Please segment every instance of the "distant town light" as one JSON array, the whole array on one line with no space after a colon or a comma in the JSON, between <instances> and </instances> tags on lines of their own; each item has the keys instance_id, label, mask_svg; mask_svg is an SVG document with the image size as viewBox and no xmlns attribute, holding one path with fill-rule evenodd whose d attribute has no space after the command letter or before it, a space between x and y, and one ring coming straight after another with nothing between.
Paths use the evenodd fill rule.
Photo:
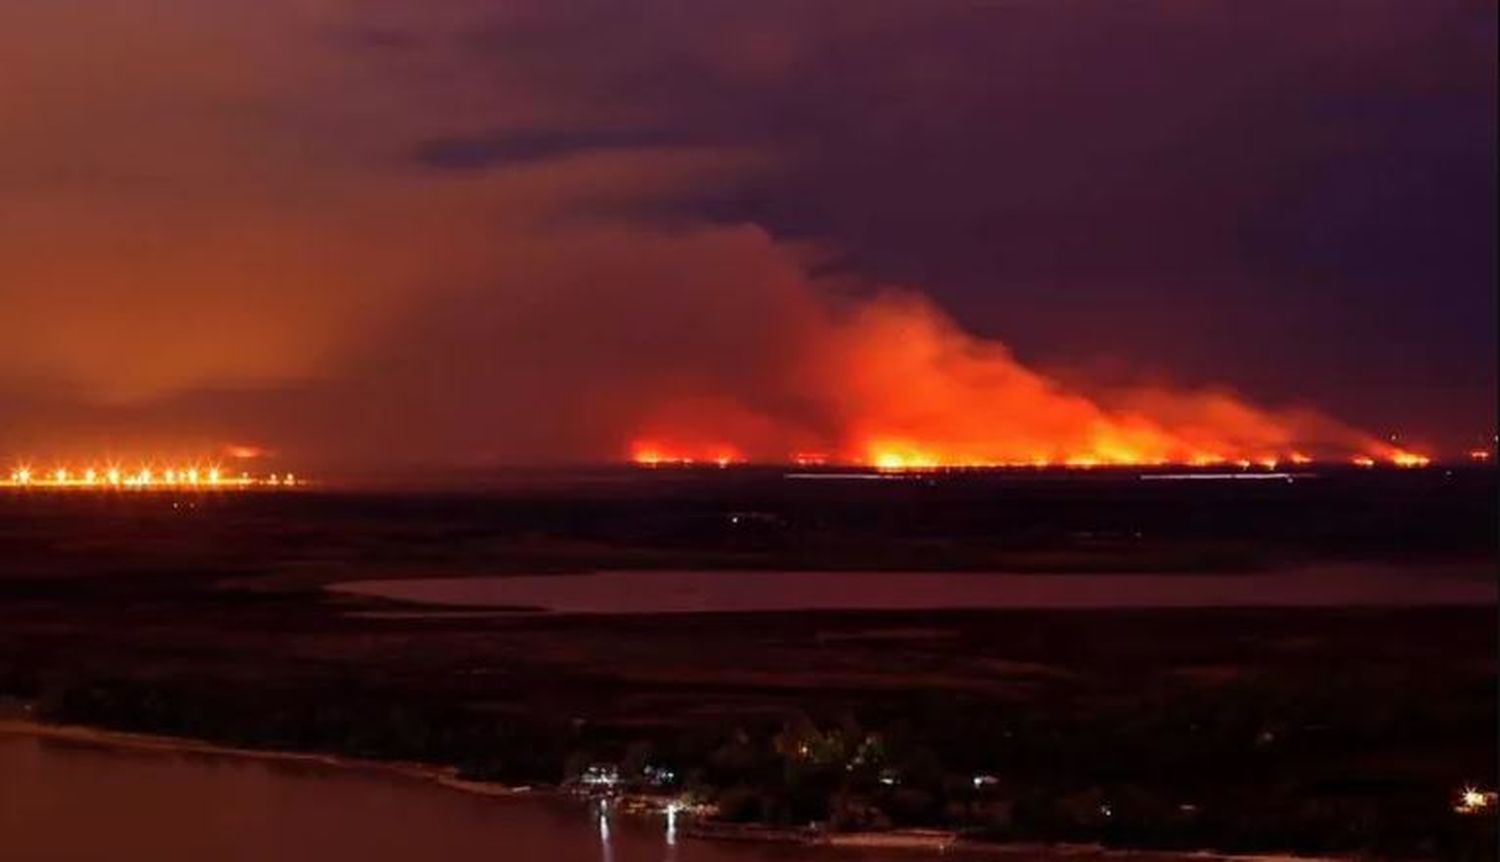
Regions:
<instances>
[{"instance_id":1,"label":"distant town light","mask_svg":"<svg viewBox=\"0 0 1500 862\"><path fill-rule=\"evenodd\" d=\"M1497 791L1484 791L1472 786L1467 786L1460 791L1457 802L1454 807L1455 812L1466 815L1475 815L1495 812L1497 801Z\"/></svg>"},{"instance_id":2,"label":"distant town light","mask_svg":"<svg viewBox=\"0 0 1500 862\"><path fill-rule=\"evenodd\" d=\"M620 782L619 770L617 766L609 764L594 764L587 767L579 778L579 782L585 786L598 787L616 787Z\"/></svg>"},{"instance_id":3,"label":"distant town light","mask_svg":"<svg viewBox=\"0 0 1500 862\"><path fill-rule=\"evenodd\" d=\"M20 464L9 471L8 478L0 479L0 488L22 488L44 490L103 492L122 489L141 490L237 490L271 486L295 487L306 483L291 472L281 475L272 474L263 480L256 480L244 472L230 479L217 464L206 465L201 462L167 464L158 467L147 464L128 472L102 458L86 466L60 465L44 473L36 473L29 464Z\"/></svg>"}]
</instances>

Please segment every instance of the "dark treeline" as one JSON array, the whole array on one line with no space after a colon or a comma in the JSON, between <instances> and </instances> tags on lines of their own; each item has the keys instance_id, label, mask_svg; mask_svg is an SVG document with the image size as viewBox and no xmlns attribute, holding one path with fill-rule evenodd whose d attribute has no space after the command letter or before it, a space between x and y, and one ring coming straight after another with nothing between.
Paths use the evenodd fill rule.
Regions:
<instances>
[{"instance_id":1,"label":"dark treeline","mask_svg":"<svg viewBox=\"0 0 1500 862\"><path fill-rule=\"evenodd\" d=\"M1496 783L1495 619L1491 608L852 612L570 618L548 615L405 617L395 604L325 594L328 583L380 577L667 568L1168 572L1208 578L1219 572L1377 560L1436 577L1469 576L1493 563L1497 524L1494 470L1326 471L1316 480L1208 483L1141 481L1133 472L958 474L883 482L789 481L780 469L573 472L557 477L499 477L485 492L257 495L0 495L0 693L34 702L42 719L188 737L236 746L427 762L500 783L557 785L604 764L627 784L713 802L725 821L852 830L929 825L995 840L1099 841L1120 846L1357 854L1432 859L1494 859L1494 819L1450 810L1461 787Z\"/></svg>"},{"instance_id":2,"label":"dark treeline","mask_svg":"<svg viewBox=\"0 0 1500 862\"><path fill-rule=\"evenodd\" d=\"M565 783L592 764L611 763L626 787L683 793L715 804L725 821L854 830L921 826L957 829L974 838L1001 841L1096 841L1120 847L1359 853L1398 858L1494 859L1494 818L1457 817L1451 809L1453 788L1427 772L1362 764L1361 753L1383 750L1394 760L1443 748L1482 753L1491 745L1473 734L1475 711L1495 719L1489 691L1450 691L1436 698L1380 696L1377 680L1343 679L1316 696L1263 680L1200 697L1181 691L1142 692L1139 701L1078 711L1075 704L1017 706L913 691L877 706L825 714L794 713L778 719L644 729L508 714L456 703L418 701L347 681L311 689L248 689L203 679L139 680L70 677L45 681L35 693L38 714L46 720L195 738L240 747L316 752L454 766L468 778L527 784ZM670 767L670 780L662 782L651 768Z\"/></svg>"},{"instance_id":3,"label":"dark treeline","mask_svg":"<svg viewBox=\"0 0 1500 862\"><path fill-rule=\"evenodd\" d=\"M525 481L515 478L465 493L357 494L328 489L288 495L232 494L53 496L12 492L0 530L0 550L10 574L259 573L313 556L325 564L458 571L543 571L609 568L973 569L1003 571L1237 571L1331 559L1392 561L1489 559L1498 541L1494 470L1363 471L1335 468L1296 482L1144 482L1132 471L949 474L880 483L788 480L779 469L649 471L621 469Z\"/></svg>"}]
</instances>

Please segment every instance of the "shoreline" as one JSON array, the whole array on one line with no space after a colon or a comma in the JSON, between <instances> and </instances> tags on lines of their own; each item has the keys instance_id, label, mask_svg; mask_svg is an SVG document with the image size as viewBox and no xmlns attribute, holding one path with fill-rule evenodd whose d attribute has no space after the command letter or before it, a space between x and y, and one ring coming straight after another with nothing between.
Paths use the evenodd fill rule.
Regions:
<instances>
[{"instance_id":1,"label":"shoreline","mask_svg":"<svg viewBox=\"0 0 1500 862\"><path fill-rule=\"evenodd\" d=\"M1258 609L1291 610L1493 608L1500 599L1487 566L1464 563L1410 567L1385 564L1327 563L1286 566L1257 571L1198 573L1166 569L1045 572L984 571L735 569L602 569L566 574L484 574L334 580L319 586L324 596L351 602L343 613L369 619L394 619L638 617L729 614L1015 612L1185 612Z\"/></svg>"},{"instance_id":2,"label":"shoreline","mask_svg":"<svg viewBox=\"0 0 1500 862\"><path fill-rule=\"evenodd\" d=\"M1078 843L994 843L969 840L953 830L921 829L842 833L758 824L732 824L696 819L681 827L684 837L723 842L790 843L831 850L874 849L910 851L914 858L951 852L996 858L1034 859L1051 857L1219 862L1341 862L1341 857L1282 854L1233 854L1204 849L1187 851L1117 848ZM72 724L53 724L26 718L0 718L0 737L15 736L117 750L198 755L267 762L309 765L340 771L377 773L427 783L449 790L493 798L526 798L557 801L590 797L558 787L525 785L512 786L457 777L457 769L407 761L380 761L320 753L234 747L183 737L157 735ZM658 796L622 793L607 797L621 802L620 811L632 816L657 816L673 806Z\"/></svg>"},{"instance_id":3,"label":"shoreline","mask_svg":"<svg viewBox=\"0 0 1500 862\"><path fill-rule=\"evenodd\" d=\"M430 783L452 790L492 797L543 797L563 794L562 790L524 785L513 786L460 778L455 767L442 767L410 761L382 761L311 752L234 747L183 737L155 735L72 724L54 724L28 719L0 719L0 736L18 736L120 750L201 755L316 766L345 771L360 771L378 773Z\"/></svg>"}]
</instances>

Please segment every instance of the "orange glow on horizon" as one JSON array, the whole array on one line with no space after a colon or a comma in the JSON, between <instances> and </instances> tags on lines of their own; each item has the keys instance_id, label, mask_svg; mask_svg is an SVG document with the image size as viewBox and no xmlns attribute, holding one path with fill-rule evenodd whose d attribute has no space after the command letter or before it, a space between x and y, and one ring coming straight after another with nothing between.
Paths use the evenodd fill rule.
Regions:
<instances>
[{"instance_id":1,"label":"orange glow on horizon","mask_svg":"<svg viewBox=\"0 0 1500 862\"><path fill-rule=\"evenodd\" d=\"M1008 470L1061 468L1079 470L1107 468L1151 468L1155 467L1208 468L1232 467L1238 470L1273 472L1287 463L1302 467L1342 463L1364 468L1373 468L1380 465L1406 469L1431 466L1431 457L1401 450L1382 453L1380 458L1356 454L1345 461L1320 461L1299 453L1254 458L1227 459L1213 455L1196 456L1186 462L1136 456L1129 452L1087 453L1054 460L1041 456L1028 459L1004 460L977 459L962 455L950 456L913 444L882 441L847 457L833 457L820 453L795 452L783 458L769 458L760 463L804 467L840 467L870 469L886 472L927 472L1004 469ZM631 449L629 462L642 467L674 467L713 466L724 468L748 463L738 450L731 447L700 450L651 445L637 445Z\"/></svg>"},{"instance_id":2,"label":"orange glow on horizon","mask_svg":"<svg viewBox=\"0 0 1500 862\"><path fill-rule=\"evenodd\" d=\"M868 448L862 463L882 470L914 470L933 469L944 465L942 459L933 453L904 442L879 441L871 444Z\"/></svg>"},{"instance_id":3,"label":"orange glow on horizon","mask_svg":"<svg viewBox=\"0 0 1500 862\"><path fill-rule=\"evenodd\" d=\"M1299 451L1227 459L1216 453L1200 453L1178 460L1122 447L1103 448L1067 455L1034 454L1028 457L1004 459L980 458L966 452L951 453L912 440L878 439L850 453L837 456L819 452L797 452L764 458L762 463L813 467L836 466L895 472L1000 469L1045 469L1053 466L1071 469L1169 467L1211 468L1232 467L1241 470L1275 471L1284 464L1304 466L1342 462L1369 469L1381 464L1401 468L1417 468L1430 466L1430 456L1389 447L1377 448L1376 454L1355 454L1343 459L1317 460ZM689 447L639 441L630 447L629 462L646 467L734 466L749 463L740 447L724 444Z\"/></svg>"},{"instance_id":4,"label":"orange glow on horizon","mask_svg":"<svg viewBox=\"0 0 1500 862\"><path fill-rule=\"evenodd\" d=\"M812 310L805 322L807 338L791 346L796 373L770 381L752 381L743 393L710 390L673 393L642 405L630 458L642 465L693 464L716 460L713 451L726 445L737 454L727 463L753 461L813 466L830 464L890 471L1062 466L1079 469L1164 466L1276 471L1285 465L1336 464L1426 467L1431 460L1301 405L1275 410L1254 405L1223 388L1174 389L1162 386L1106 389L1096 394L1025 366L1003 343L968 334L932 303L913 293L893 291L849 305Z\"/></svg>"},{"instance_id":5,"label":"orange glow on horizon","mask_svg":"<svg viewBox=\"0 0 1500 862\"><path fill-rule=\"evenodd\" d=\"M711 465L721 468L743 463L745 459L739 450L733 446L721 445L688 448L647 442L638 442L631 446L630 460L637 465L649 467Z\"/></svg>"}]
</instances>

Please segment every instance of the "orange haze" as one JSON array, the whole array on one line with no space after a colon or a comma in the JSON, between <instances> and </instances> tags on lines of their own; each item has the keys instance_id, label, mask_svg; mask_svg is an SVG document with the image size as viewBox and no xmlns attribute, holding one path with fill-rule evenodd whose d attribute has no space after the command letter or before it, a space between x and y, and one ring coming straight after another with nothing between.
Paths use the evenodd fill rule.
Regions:
<instances>
[{"instance_id":1,"label":"orange haze","mask_svg":"<svg viewBox=\"0 0 1500 862\"><path fill-rule=\"evenodd\" d=\"M1373 460L1401 466L1420 466L1427 461L1308 408L1266 410L1219 389L1189 390L1146 388L1092 397L1020 363L1003 343L972 336L920 295L891 291L842 313L822 310L785 386L792 401L811 406L819 421L781 419L723 393L696 398L671 398L653 406L629 443L630 458L643 464L764 462L857 464L892 469L981 466L1231 465L1269 468L1318 460Z\"/></svg>"}]
</instances>

